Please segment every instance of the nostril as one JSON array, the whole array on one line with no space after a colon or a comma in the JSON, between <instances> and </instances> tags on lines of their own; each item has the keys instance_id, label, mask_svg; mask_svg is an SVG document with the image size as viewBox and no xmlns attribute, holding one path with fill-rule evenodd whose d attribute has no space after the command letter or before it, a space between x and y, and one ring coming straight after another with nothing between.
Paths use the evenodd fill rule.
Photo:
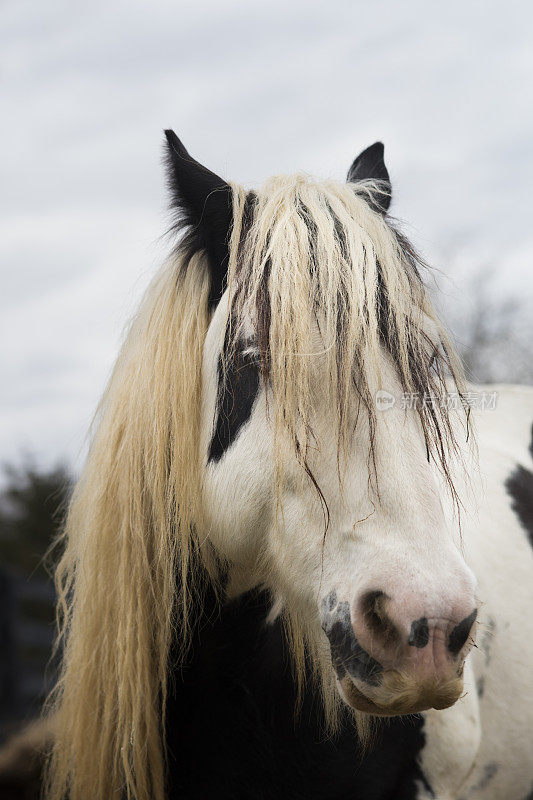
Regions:
<instances>
[{"instance_id":1,"label":"nostril","mask_svg":"<svg viewBox=\"0 0 533 800\"><path fill-rule=\"evenodd\" d=\"M379 638L383 644L394 644L401 640L401 635L386 611L386 605L389 598L384 592L378 590L374 590L365 593L360 600L360 609L365 625L369 631Z\"/></svg>"},{"instance_id":2,"label":"nostril","mask_svg":"<svg viewBox=\"0 0 533 800\"><path fill-rule=\"evenodd\" d=\"M408 640L408 644L417 648L423 648L428 644L429 638L429 629L428 620L425 616L412 622L410 634Z\"/></svg>"},{"instance_id":3,"label":"nostril","mask_svg":"<svg viewBox=\"0 0 533 800\"><path fill-rule=\"evenodd\" d=\"M459 624L455 626L451 632L448 643L448 648L454 655L458 654L465 644L467 640L477 616L477 609L474 609L471 614L462 620Z\"/></svg>"}]
</instances>

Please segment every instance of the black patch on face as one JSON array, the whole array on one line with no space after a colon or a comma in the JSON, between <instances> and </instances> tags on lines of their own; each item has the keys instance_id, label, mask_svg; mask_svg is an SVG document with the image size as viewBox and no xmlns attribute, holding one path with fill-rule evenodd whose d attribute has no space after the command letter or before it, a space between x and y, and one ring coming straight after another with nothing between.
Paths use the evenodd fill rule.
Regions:
<instances>
[{"instance_id":1,"label":"black patch on face","mask_svg":"<svg viewBox=\"0 0 533 800\"><path fill-rule=\"evenodd\" d=\"M351 622L351 616L348 602L338 602L336 592L332 591L322 602L321 616L322 620L322 627L328 637L331 651L332 662L339 681L347 674L373 685L379 685L383 669L382 665L363 649L356 639Z\"/></svg>"},{"instance_id":2,"label":"black patch on face","mask_svg":"<svg viewBox=\"0 0 533 800\"><path fill-rule=\"evenodd\" d=\"M477 694L480 699L483 697L485 689L485 676L481 676L477 681Z\"/></svg>"},{"instance_id":3,"label":"black patch on face","mask_svg":"<svg viewBox=\"0 0 533 800\"><path fill-rule=\"evenodd\" d=\"M260 378L256 358L254 354L247 351L244 344L238 346L232 356L227 360L225 374L221 358L219 362L218 373L218 386L217 417L212 440L210 445L208 460L216 462L220 460L224 453L235 441L241 429L250 418L254 402L258 392Z\"/></svg>"},{"instance_id":4,"label":"black patch on face","mask_svg":"<svg viewBox=\"0 0 533 800\"><path fill-rule=\"evenodd\" d=\"M533 473L519 464L506 481L506 489L512 500L511 506L518 517L522 525L528 536L529 542L533 547ZM533 425L532 427L532 437L529 449L533 457Z\"/></svg>"},{"instance_id":5,"label":"black patch on face","mask_svg":"<svg viewBox=\"0 0 533 800\"><path fill-rule=\"evenodd\" d=\"M422 617L412 623L408 644L418 648L423 648L428 644L429 638L429 632L428 621L426 617Z\"/></svg>"},{"instance_id":6,"label":"black patch on face","mask_svg":"<svg viewBox=\"0 0 533 800\"><path fill-rule=\"evenodd\" d=\"M455 626L450 635L448 644L448 648L454 655L458 654L465 644L467 640L473 624L477 616L477 609L475 609L467 617L462 620L459 624Z\"/></svg>"}]
</instances>

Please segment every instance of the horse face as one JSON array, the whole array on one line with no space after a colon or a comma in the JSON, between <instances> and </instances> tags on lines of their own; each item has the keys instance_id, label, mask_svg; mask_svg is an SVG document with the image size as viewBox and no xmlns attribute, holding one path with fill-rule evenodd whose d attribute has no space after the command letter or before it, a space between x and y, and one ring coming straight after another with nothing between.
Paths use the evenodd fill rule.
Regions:
<instances>
[{"instance_id":1,"label":"horse face","mask_svg":"<svg viewBox=\"0 0 533 800\"><path fill-rule=\"evenodd\" d=\"M232 566L229 591L238 593L260 582L269 586L277 600L275 606L301 618L329 648L328 654L342 698L352 707L375 714L390 715L410 713L431 707L444 708L457 701L462 689L462 670L475 617L475 579L461 556L442 503L443 487L434 466L429 462L418 415L398 402L378 415L373 438L377 485L369 476L369 424L363 413L354 418L345 456L340 463L331 415L321 391L320 368L312 391L316 405L312 422L318 446L309 453L310 479L292 457L287 443L279 496L275 489L274 444L268 387L264 386L257 369L256 348L251 325L236 358L235 372L228 374L222 391L220 366L227 300L224 296L212 320L204 349L202 451L205 465L204 498L211 541ZM399 399L402 390L386 352L381 353L382 383Z\"/></svg>"},{"instance_id":2,"label":"horse face","mask_svg":"<svg viewBox=\"0 0 533 800\"><path fill-rule=\"evenodd\" d=\"M449 428L449 416L421 409L402 409L398 401L406 385L448 396L444 376L451 363L443 358L435 382L429 365L442 334L424 328L427 315L434 322L412 249L385 218L392 192L380 142L356 157L345 185L307 181L303 176L275 179L259 193L243 193L194 161L172 132L167 132L172 200L189 227L187 247L206 253L210 272L210 304L214 311L203 348L201 451L204 466L202 507L210 543L230 563L230 594L261 583L271 589L279 607L299 626L319 657L323 644L342 696L353 707L374 713L395 714L451 705L460 695L463 663L475 617L474 578L459 554L454 527L441 506L442 488L430 456L443 453L442 431ZM384 411L376 410L374 398L384 388L397 403ZM449 479L444 456L439 461ZM220 299L225 282L231 287Z\"/></svg>"}]
</instances>

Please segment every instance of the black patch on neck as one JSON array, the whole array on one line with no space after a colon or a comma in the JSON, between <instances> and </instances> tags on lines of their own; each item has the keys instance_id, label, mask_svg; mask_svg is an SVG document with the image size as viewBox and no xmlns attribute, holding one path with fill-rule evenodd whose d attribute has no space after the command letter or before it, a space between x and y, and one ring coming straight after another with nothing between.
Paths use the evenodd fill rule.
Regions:
<instances>
[{"instance_id":1,"label":"black patch on neck","mask_svg":"<svg viewBox=\"0 0 533 800\"><path fill-rule=\"evenodd\" d=\"M174 672L166 717L166 731L169 754L169 800L311 800L416 800L421 783L430 796L434 796L420 768L419 758L426 741L423 716L392 718L380 728L372 746L362 756L352 715L348 709L342 710L339 729L330 736L324 736L324 718L319 693L314 685L310 665L306 669L307 677L300 711L295 717L295 705L298 693L288 653L290 649L283 622L265 623L272 601L267 593L254 590L223 606L219 606L209 592L200 609L186 666Z\"/></svg>"},{"instance_id":2,"label":"black patch on neck","mask_svg":"<svg viewBox=\"0 0 533 800\"><path fill-rule=\"evenodd\" d=\"M498 763L494 761L484 764L482 775L478 781L471 789L472 794L476 794L484 790L496 775L499 769Z\"/></svg>"},{"instance_id":3,"label":"black patch on neck","mask_svg":"<svg viewBox=\"0 0 533 800\"><path fill-rule=\"evenodd\" d=\"M506 481L506 489L512 500L511 506L518 517L522 525L528 536L529 542L533 548L533 472L525 468L519 464ZM532 427L532 436L529 448L530 452L533 458L533 425Z\"/></svg>"},{"instance_id":4,"label":"black patch on neck","mask_svg":"<svg viewBox=\"0 0 533 800\"><path fill-rule=\"evenodd\" d=\"M256 356L252 353L248 352L244 343L238 343L232 354L227 360L225 356L220 358L218 368L218 383L217 416L214 431L209 450L208 462L218 462L225 452L235 441L241 429L250 418L255 399L258 393L260 377ZM224 370L224 360L227 364Z\"/></svg>"}]
</instances>

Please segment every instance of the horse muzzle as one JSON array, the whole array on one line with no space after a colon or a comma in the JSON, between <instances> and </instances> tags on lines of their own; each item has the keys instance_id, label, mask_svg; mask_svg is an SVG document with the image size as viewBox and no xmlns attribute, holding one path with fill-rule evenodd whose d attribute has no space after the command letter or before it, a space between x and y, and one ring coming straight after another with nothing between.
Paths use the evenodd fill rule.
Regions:
<instances>
[{"instance_id":1,"label":"horse muzzle","mask_svg":"<svg viewBox=\"0 0 533 800\"><path fill-rule=\"evenodd\" d=\"M334 590L322 601L321 614L322 626L329 640L332 661L337 677L339 690L344 700L355 709L374 715L391 716L415 713L431 708L444 709L454 704L462 694L464 660L473 642L472 631L477 614L475 608L465 615L461 608L455 616L441 617L418 616L414 620L403 621L394 615L395 607L383 592L369 592L352 612L348 601L339 601Z\"/></svg>"}]
</instances>

